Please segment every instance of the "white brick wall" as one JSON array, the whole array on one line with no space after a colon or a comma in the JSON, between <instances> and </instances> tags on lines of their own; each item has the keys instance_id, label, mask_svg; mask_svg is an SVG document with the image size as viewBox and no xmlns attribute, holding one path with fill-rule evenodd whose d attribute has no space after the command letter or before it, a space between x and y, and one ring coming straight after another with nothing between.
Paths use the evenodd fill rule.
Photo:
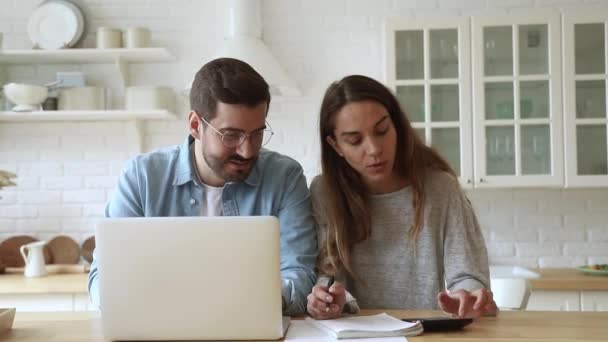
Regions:
<instances>
[{"instance_id":1,"label":"white brick wall","mask_svg":"<svg viewBox=\"0 0 608 342\"><path fill-rule=\"evenodd\" d=\"M270 122L277 133L269 147L292 156L301 162L309 179L318 172L317 114L322 93L330 82L348 74L359 73L382 79L382 24L385 18L398 16L407 18L488 13L519 13L533 7L553 8L557 9L596 5L604 0L263 0L263 37L283 66L304 92L302 97L272 100ZM0 123L0 168L17 172L19 187L4 190L0 202L0 239L16 234L32 234L44 239L59 233L69 234L80 241L92 234L95 220L103 215L104 204L126 159L138 152L134 125L120 122L90 123L4 123ZM573 266L588 262L608 262L608 190L528 190L468 190L477 211L492 262L537 267ZM194 72L212 57L224 33L225 3L219 0L74 0L83 9L87 22L87 33L80 47L94 47L96 29L101 26L148 26L152 32L152 45L167 46L180 60L176 63L131 65L130 76L133 84L168 85L179 91L190 81ZM119 106L121 102L118 73L112 65L71 65L67 66L22 66L7 68L6 80L43 83L54 79L55 71L80 70L85 72L89 83L112 88L112 106ZM30 48L26 20L40 0L1 0L0 31L4 33L4 48ZM163 146L181 143L187 131L185 117L186 97L179 99L180 120L144 123L144 149L149 150Z\"/></svg>"}]
</instances>

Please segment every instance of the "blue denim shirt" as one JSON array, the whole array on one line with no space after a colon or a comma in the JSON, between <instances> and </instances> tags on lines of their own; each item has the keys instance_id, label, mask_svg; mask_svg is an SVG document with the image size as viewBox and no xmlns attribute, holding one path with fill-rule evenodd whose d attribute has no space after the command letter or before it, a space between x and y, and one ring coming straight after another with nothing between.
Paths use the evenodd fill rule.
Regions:
<instances>
[{"instance_id":1,"label":"blue denim shirt","mask_svg":"<svg viewBox=\"0 0 608 342\"><path fill-rule=\"evenodd\" d=\"M311 214L311 206L310 195L301 166L294 160L278 153L262 149L259 157L247 179L242 182L226 182L222 196L223 212L225 216L248 216L269 215L278 217L280 222L280 244L282 288L282 295L285 315L292 315L306 312L307 296L315 282L314 268L317 255L316 232ZM129 161L119 178L118 183L106 207L105 217L162 216L200 216L204 188L198 185L198 177L191 165L190 148L193 138L189 136L182 145L158 150L150 153L137 156ZM93 304L99 306L98 269L94 259L89 275L88 286L90 298Z\"/></svg>"}]
</instances>

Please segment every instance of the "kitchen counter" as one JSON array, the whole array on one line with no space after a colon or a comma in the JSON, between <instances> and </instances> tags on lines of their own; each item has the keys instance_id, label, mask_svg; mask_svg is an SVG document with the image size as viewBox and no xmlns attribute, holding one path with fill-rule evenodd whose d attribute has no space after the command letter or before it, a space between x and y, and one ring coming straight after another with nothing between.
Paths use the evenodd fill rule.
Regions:
<instances>
[{"instance_id":1,"label":"kitchen counter","mask_svg":"<svg viewBox=\"0 0 608 342\"><path fill-rule=\"evenodd\" d=\"M608 340L608 312L542 312L508 311L500 313L498 317L483 317L461 331L445 333L428 333L421 336L407 338L411 341L500 341L604 341ZM90 312L66 313L31 313L17 312L13 329L2 336L3 341L104 341L101 331L99 314ZM396 317L426 317L442 315L437 311L415 311L387 310L386 312ZM372 310L365 310L362 314L374 314L385 311Z\"/></svg>"},{"instance_id":2,"label":"kitchen counter","mask_svg":"<svg viewBox=\"0 0 608 342\"><path fill-rule=\"evenodd\" d=\"M15 268L9 268L6 274L0 274L0 295L17 294L87 294L87 274L83 265L48 265L46 270L50 273L44 277L32 278L28 278L24 277L21 269Z\"/></svg>"},{"instance_id":3,"label":"kitchen counter","mask_svg":"<svg viewBox=\"0 0 608 342\"><path fill-rule=\"evenodd\" d=\"M19 269L9 269L9 273L0 275L0 294L31 294L54 293L87 293L87 279L88 275L80 265L74 265L69 267L58 265L49 265L49 275L38 278L25 278ZM539 273L542 277L534 279L530 279L530 284L533 290L579 291L584 290L608 291L608 276L589 275L575 269L563 268L546 268L542 269L533 269L533 271Z\"/></svg>"},{"instance_id":4,"label":"kitchen counter","mask_svg":"<svg viewBox=\"0 0 608 342\"><path fill-rule=\"evenodd\" d=\"M608 276L593 275L587 274L573 268L544 268L542 269L533 269L533 271L539 273L542 277L534 279L530 279L530 284L533 291L545 290L558 291L582 291L586 290L601 291L608 291Z\"/></svg>"}]
</instances>

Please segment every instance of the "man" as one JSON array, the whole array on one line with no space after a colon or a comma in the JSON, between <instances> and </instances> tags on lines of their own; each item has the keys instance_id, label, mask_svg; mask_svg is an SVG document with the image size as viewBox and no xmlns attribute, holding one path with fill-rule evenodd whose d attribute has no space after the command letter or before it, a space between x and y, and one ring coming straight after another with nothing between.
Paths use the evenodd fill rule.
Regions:
<instances>
[{"instance_id":1,"label":"man","mask_svg":"<svg viewBox=\"0 0 608 342\"><path fill-rule=\"evenodd\" d=\"M316 234L311 214L310 197L302 168L296 161L286 156L263 149L273 133L266 121L270 97L268 84L251 66L237 59L222 58L207 63L196 74L190 94L189 135L181 146L176 146L137 156L129 161L105 210L106 217L156 216L234 216L273 215L279 218L283 310L285 315L304 313L306 309L306 297L315 282L314 266L317 254ZM99 304L98 271L94 260L91 268L88 286L91 299L94 304Z\"/></svg>"}]
</instances>

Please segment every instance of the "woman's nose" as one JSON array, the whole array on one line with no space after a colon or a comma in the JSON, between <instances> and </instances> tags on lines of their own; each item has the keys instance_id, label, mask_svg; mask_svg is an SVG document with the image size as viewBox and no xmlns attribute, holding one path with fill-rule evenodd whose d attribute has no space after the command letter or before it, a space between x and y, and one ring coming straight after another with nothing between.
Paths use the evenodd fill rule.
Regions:
<instances>
[{"instance_id":1,"label":"woman's nose","mask_svg":"<svg viewBox=\"0 0 608 342\"><path fill-rule=\"evenodd\" d=\"M382 151L380 142L375 139L371 138L367 141L366 148L366 153L369 155L379 155Z\"/></svg>"}]
</instances>

